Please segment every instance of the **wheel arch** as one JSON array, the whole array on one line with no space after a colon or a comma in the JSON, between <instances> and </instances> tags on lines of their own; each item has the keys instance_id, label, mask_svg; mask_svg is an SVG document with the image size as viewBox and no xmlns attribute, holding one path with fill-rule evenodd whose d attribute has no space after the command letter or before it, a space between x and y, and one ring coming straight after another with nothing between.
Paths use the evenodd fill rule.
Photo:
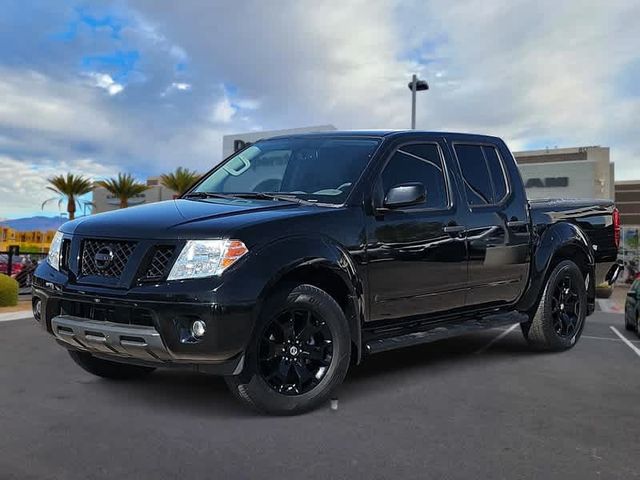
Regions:
<instances>
[{"instance_id":1,"label":"wheel arch","mask_svg":"<svg viewBox=\"0 0 640 480\"><path fill-rule=\"evenodd\" d=\"M549 226L535 241L531 259L530 280L528 290L518 304L518 311L534 312L539 303L549 276L555 267L563 260L571 260L579 267L585 279L590 279L587 286L588 314L593 312L595 301L595 258L593 249L583 231L576 225L565 222L561 222Z\"/></svg>"},{"instance_id":2,"label":"wheel arch","mask_svg":"<svg viewBox=\"0 0 640 480\"><path fill-rule=\"evenodd\" d=\"M260 257L276 260L277 268L272 269L258 296L255 306L254 316L256 323L267 299L275 291L285 284L310 284L327 292L338 304L345 315L350 333L352 349L352 357L357 364L361 360L361 327L365 313L365 299L362 285L354 261L345 249L336 243L325 239L321 241L315 237L290 239L280 242L260 252Z\"/></svg>"}]
</instances>

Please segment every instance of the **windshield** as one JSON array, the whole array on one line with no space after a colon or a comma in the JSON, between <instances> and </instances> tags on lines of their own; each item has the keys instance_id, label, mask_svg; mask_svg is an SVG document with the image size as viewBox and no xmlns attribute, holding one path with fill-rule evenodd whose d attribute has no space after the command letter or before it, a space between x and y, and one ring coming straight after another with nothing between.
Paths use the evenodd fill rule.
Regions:
<instances>
[{"instance_id":1,"label":"windshield","mask_svg":"<svg viewBox=\"0 0 640 480\"><path fill-rule=\"evenodd\" d=\"M343 204L349 193L375 151L379 143L378 139L362 138L312 137L304 138L299 137L260 141L230 158L204 179L192 193L198 192L214 194L263 193L292 196L305 200L334 204Z\"/></svg>"}]
</instances>

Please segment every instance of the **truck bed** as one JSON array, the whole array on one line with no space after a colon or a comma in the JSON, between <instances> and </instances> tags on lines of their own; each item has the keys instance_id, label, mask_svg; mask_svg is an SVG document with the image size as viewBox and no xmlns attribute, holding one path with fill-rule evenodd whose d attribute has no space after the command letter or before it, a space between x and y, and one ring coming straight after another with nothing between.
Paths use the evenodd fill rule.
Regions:
<instances>
[{"instance_id":1,"label":"truck bed","mask_svg":"<svg viewBox=\"0 0 640 480\"><path fill-rule=\"evenodd\" d=\"M596 264L596 280L599 284L604 280L604 276L611 265L617 259L617 249L615 242L613 215L615 207L613 200L599 199L541 199L537 200L529 200L530 213L535 232L540 234L550 225L561 221L572 223L580 228L587 237L593 247Z\"/></svg>"}]
</instances>

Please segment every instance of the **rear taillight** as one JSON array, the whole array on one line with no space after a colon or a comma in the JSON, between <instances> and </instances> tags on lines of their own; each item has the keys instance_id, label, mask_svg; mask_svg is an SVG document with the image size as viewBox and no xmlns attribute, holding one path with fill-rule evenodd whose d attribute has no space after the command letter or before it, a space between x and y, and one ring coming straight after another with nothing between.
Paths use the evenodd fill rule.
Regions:
<instances>
[{"instance_id":1,"label":"rear taillight","mask_svg":"<svg viewBox=\"0 0 640 480\"><path fill-rule=\"evenodd\" d=\"M613 217L614 239L615 244L616 248L619 248L620 242L621 227L620 222L620 216L619 212L617 208L614 208L612 216Z\"/></svg>"}]
</instances>

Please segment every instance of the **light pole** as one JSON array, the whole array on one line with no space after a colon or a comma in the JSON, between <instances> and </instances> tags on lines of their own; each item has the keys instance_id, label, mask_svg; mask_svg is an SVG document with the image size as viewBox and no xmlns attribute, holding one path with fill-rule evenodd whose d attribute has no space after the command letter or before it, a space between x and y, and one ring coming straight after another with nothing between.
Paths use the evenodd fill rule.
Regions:
<instances>
[{"instance_id":1,"label":"light pole","mask_svg":"<svg viewBox=\"0 0 640 480\"><path fill-rule=\"evenodd\" d=\"M411 129L416 129L416 91L422 91L430 89L426 81L418 79L416 74L413 74L412 79L408 86L412 93L412 106L411 125Z\"/></svg>"}]
</instances>

